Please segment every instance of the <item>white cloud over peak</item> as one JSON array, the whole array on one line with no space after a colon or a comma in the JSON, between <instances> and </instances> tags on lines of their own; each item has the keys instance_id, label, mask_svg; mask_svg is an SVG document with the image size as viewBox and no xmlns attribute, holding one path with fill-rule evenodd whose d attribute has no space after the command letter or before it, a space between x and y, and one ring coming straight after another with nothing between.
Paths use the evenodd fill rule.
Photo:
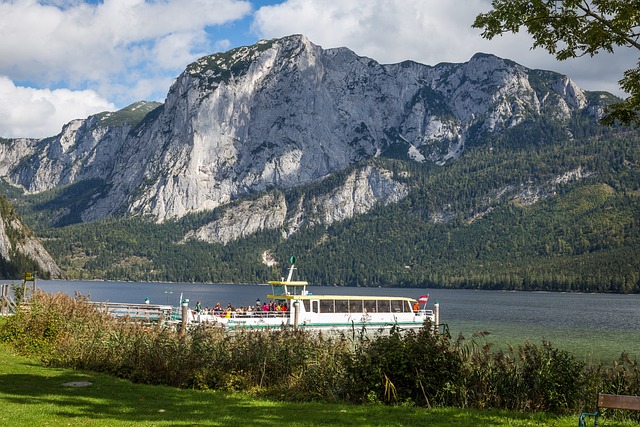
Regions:
<instances>
[{"instance_id":1,"label":"white cloud over peak","mask_svg":"<svg viewBox=\"0 0 640 427\"><path fill-rule=\"evenodd\" d=\"M180 61L193 60L201 55L210 53L204 27L211 25L219 25L244 16L250 12L251 6L247 1L225 0L169 0L158 2L146 2L142 0L106 0L102 3L92 4L73 2L62 8L29 0L0 3L0 38L3 42L0 46L0 74L10 75L17 80L27 81L41 79L43 74L52 82L63 80L78 82L102 79L113 73L120 73L132 67L176 66ZM164 46L173 45L172 54L181 51L175 60L167 61L166 55L161 57L148 54L156 49L158 43Z\"/></svg>"},{"instance_id":2,"label":"white cloud over peak","mask_svg":"<svg viewBox=\"0 0 640 427\"><path fill-rule=\"evenodd\" d=\"M21 95L30 95L18 105L31 105L32 126L22 126L21 121L9 122L28 114L27 110L0 115L0 136L50 136L58 132L61 126L49 117L38 116L51 109L60 112L72 99L81 105L70 110L70 114L82 111L97 112L97 108L115 104L123 106L136 100L158 100L164 98L172 80L191 62L200 57L211 53L218 42L210 39L205 30L210 26L221 25L247 16L251 10L251 2L239 0L170 0L156 1L134 0L105 0L97 3L75 0L19 0L0 2L0 74L14 83L12 89L4 78L0 94L0 102Z\"/></svg>"},{"instance_id":3,"label":"white cloud over peak","mask_svg":"<svg viewBox=\"0 0 640 427\"><path fill-rule=\"evenodd\" d=\"M26 136L40 138L51 136L61 131L61 123L66 123L74 119L83 118L101 111L113 111L116 107L91 90L71 91L67 89L43 90L17 86L8 78L0 76L0 134L4 137L16 138Z\"/></svg>"},{"instance_id":4,"label":"white cloud over peak","mask_svg":"<svg viewBox=\"0 0 640 427\"><path fill-rule=\"evenodd\" d=\"M443 62L466 62L477 52L489 53L515 61L529 68L548 69L568 75L587 90L607 90L622 96L617 84L624 70L634 67L638 59L636 51L621 49L614 54L600 54L593 58L587 57L559 62L551 55L541 49L531 50L532 40L525 30L515 34L508 34L489 40L482 39L480 29L470 28L476 16L491 9L490 0L466 0L462 2L447 0L355 0L343 1L309 0L289 0L280 4L262 7L256 12L252 28L261 38L271 38L300 33L305 35L313 42L325 48L346 46L358 54L372 58L381 63L393 63L409 60L431 65Z\"/></svg>"},{"instance_id":5,"label":"white cloud over peak","mask_svg":"<svg viewBox=\"0 0 640 427\"><path fill-rule=\"evenodd\" d=\"M463 8L460 2L436 0L363 0L337 1L290 0L281 4L263 7L256 12L253 28L256 33L268 38L297 33L305 34L310 40L327 48L332 47L347 46L358 53L385 63L392 63L410 59L429 64L466 61L473 53L472 45L479 45L480 31L471 29L474 18L487 2L483 0L465 0Z\"/></svg>"}]
</instances>

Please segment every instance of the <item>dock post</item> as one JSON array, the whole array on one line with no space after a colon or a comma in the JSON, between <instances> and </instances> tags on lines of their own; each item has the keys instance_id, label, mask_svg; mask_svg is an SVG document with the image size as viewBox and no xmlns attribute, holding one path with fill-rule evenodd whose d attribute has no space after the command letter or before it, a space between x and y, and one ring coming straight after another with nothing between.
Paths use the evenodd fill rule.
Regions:
<instances>
[{"instance_id":1,"label":"dock post","mask_svg":"<svg viewBox=\"0 0 640 427\"><path fill-rule=\"evenodd\" d=\"M181 305L181 333L187 332L186 331L186 327L189 322L189 310L188 306L189 300L187 299L183 299Z\"/></svg>"},{"instance_id":2,"label":"dock post","mask_svg":"<svg viewBox=\"0 0 640 427\"><path fill-rule=\"evenodd\" d=\"M294 321L293 325L295 331L296 330L298 329L299 309L299 304L301 304L297 301L293 303L293 309Z\"/></svg>"}]
</instances>

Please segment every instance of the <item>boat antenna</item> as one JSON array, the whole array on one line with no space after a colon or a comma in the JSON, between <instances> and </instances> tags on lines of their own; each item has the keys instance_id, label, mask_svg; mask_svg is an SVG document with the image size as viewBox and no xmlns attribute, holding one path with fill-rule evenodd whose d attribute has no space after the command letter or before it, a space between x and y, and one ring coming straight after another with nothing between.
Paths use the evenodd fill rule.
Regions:
<instances>
[{"instance_id":1,"label":"boat antenna","mask_svg":"<svg viewBox=\"0 0 640 427\"><path fill-rule=\"evenodd\" d=\"M295 269L296 256L291 256L290 259L291 267L290 267L288 275L287 280L286 282L290 282L292 278L293 272Z\"/></svg>"}]
</instances>

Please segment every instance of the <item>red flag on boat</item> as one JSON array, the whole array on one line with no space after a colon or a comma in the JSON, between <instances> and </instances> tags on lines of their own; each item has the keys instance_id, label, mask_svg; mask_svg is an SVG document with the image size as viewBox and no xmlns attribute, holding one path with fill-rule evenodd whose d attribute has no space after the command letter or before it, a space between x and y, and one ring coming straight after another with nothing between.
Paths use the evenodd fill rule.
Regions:
<instances>
[{"instance_id":1,"label":"red flag on boat","mask_svg":"<svg viewBox=\"0 0 640 427\"><path fill-rule=\"evenodd\" d=\"M419 297L418 302L421 304L426 304L428 301L429 296L428 294Z\"/></svg>"}]
</instances>

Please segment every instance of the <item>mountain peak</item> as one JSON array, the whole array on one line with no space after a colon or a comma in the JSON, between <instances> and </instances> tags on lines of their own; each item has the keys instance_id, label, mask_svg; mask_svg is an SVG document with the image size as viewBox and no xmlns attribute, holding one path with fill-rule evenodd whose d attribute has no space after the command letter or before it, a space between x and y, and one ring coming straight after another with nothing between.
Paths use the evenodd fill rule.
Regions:
<instances>
[{"instance_id":1,"label":"mountain peak","mask_svg":"<svg viewBox=\"0 0 640 427\"><path fill-rule=\"evenodd\" d=\"M47 141L31 162L16 162L9 174L12 181L34 192L83 181L95 183L94 194L85 194L74 215L86 221L110 215L146 215L158 221L184 216L188 213L213 209L245 196L271 189L284 190L326 178L355 164L379 156L443 163L461 155L469 140L479 144L488 135L549 114L563 121L586 106L581 90L567 80L548 81L514 62L478 52L465 64L441 64L434 67L412 62L384 65L344 48L323 49L299 34L260 42L204 57L189 65L172 87L162 108L156 103L138 103L114 113L104 113L80 126L69 127L64 133Z\"/></svg>"}]
</instances>

